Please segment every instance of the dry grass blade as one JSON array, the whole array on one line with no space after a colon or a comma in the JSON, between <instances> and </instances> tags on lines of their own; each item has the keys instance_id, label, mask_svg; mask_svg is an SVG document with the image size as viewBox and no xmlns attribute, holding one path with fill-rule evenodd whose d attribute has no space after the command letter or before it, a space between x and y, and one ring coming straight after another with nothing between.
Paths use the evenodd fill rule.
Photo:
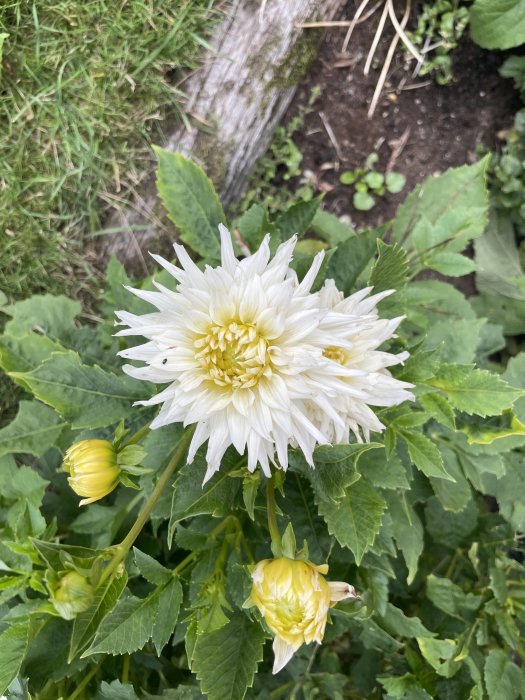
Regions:
<instances>
[{"instance_id":1,"label":"dry grass blade","mask_svg":"<svg viewBox=\"0 0 525 700\"><path fill-rule=\"evenodd\" d=\"M424 57L419 53L406 34L404 28L406 25L406 21L401 24L398 22L393 5L393 0L386 0L389 16L399 37L403 42L408 50L418 62L424 62ZM408 12L410 12L410 8L409 6Z\"/></svg>"},{"instance_id":2,"label":"dry grass blade","mask_svg":"<svg viewBox=\"0 0 525 700\"><path fill-rule=\"evenodd\" d=\"M371 46L365 65L364 70L364 74L368 75L371 65L374 56L385 25L388 14L388 8L386 4L385 5Z\"/></svg>"},{"instance_id":3,"label":"dry grass blade","mask_svg":"<svg viewBox=\"0 0 525 700\"><path fill-rule=\"evenodd\" d=\"M346 52L354 29L357 24L360 17L366 8L370 1L371 0L363 0L361 4L357 9L344 40L342 47L342 53Z\"/></svg>"},{"instance_id":4,"label":"dry grass blade","mask_svg":"<svg viewBox=\"0 0 525 700\"><path fill-rule=\"evenodd\" d=\"M391 63L398 43L401 37L399 32L396 32L389 47L381 72L378 82L376 86L370 107L367 114L368 118L372 117L374 113L386 80ZM407 0L403 17L400 24L400 29L403 31L407 24L410 13L411 1Z\"/></svg>"}]
</instances>

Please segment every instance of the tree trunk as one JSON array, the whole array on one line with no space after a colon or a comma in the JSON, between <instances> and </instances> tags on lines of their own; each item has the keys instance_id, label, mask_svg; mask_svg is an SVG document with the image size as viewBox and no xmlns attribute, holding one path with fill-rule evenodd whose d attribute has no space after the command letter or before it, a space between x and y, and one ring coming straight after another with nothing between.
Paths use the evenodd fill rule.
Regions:
<instances>
[{"instance_id":1,"label":"tree trunk","mask_svg":"<svg viewBox=\"0 0 525 700\"><path fill-rule=\"evenodd\" d=\"M216 50L205 57L202 67L184 84L188 99L185 109L194 125L190 130L180 125L163 146L169 150L189 155L203 167L212 180L226 206L239 200L256 161L266 150L272 138L273 133L315 57L323 33L322 29L301 29L296 26L304 21L331 20L346 1L344 0L240 0L230 14L217 29L212 44ZM128 209L113 214L107 224L108 229L115 228L130 232L104 236L106 253L116 252L121 259L132 260L150 241L161 233L163 216L157 204L152 178Z\"/></svg>"}]
</instances>

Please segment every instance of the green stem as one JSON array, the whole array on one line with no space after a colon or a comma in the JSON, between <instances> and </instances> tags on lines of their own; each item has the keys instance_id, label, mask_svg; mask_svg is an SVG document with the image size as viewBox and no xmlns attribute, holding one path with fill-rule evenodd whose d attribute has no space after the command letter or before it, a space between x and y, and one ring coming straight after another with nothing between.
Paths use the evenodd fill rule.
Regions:
<instances>
[{"instance_id":1,"label":"green stem","mask_svg":"<svg viewBox=\"0 0 525 700\"><path fill-rule=\"evenodd\" d=\"M174 576L178 574L182 571L200 555L200 551L195 550L188 555L173 569L172 573ZM227 516L221 523L211 530L208 536L210 539L216 537L219 533L236 520L235 516Z\"/></svg>"},{"instance_id":2,"label":"green stem","mask_svg":"<svg viewBox=\"0 0 525 700\"><path fill-rule=\"evenodd\" d=\"M83 678L77 686L73 693L69 696L67 700L74 700L79 697L97 672L100 666L95 665Z\"/></svg>"},{"instance_id":3,"label":"green stem","mask_svg":"<svg viewBox=\"0 0 525 700\"><path fill-rule=\"evenodd\" d=\"M274 476L273 476L267 480L267 511L268 523L271 539L271 545L272 551L275 557L282 557L282 540L278 525L276 512L275 489L275 485Z\"/></svg>"},{"instance_id":4,"label":"green stem","mask_svg":"<svg viewBox=\"0 0 525 700\"><path fill-rule=\"evenodd\" d=\"M270 692L270 698L278 698L283 695L288 693L288 691L294 688L296 681L292 680Z\"/></svg>"},{"instance_id":5,"label":"green stem","mask_svg":"<svg viewBox=\"0 0 525 700\"><path fill-rule=\"evenodd\" d=\"M194 431L194 427L188 429L184 432L178 445L173 455L166 468L159 478L143 509L139 514L135 522L122 542L115 547L115 555L102 574L99 585L112 576L120 564L125 558L148 519L153 509L177 467L182 463L186 456L188 446Z\"/></svg>"},{"instance_id":6,"label":"green stem","mask_svg":"<svg viewBox=\"0 0 525 700\"><path fill-rule=\"evenodd\" d=\"M123 658L122 675L122 679L121 681L123 685L127 684L129 679L130 661L130 654L125 654Z\"/></svg>"},{"instance_id":7,"label":"green stem","mask_svg":"<svg viewBox=\"0 0 525 700\"><path fill-rule=\"evenodd\" d=\"M122 444L121 449L130 445L135 444L139 442L149 433L150 429L150 421L132 435Z\"/></svg>"}]
</instances>

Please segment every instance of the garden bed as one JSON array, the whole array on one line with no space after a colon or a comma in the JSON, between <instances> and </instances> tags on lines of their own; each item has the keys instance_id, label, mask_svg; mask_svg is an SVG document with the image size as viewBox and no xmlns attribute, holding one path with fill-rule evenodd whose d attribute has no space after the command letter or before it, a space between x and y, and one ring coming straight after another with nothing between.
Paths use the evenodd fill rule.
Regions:
<instances>
[{"instance_id":1,"label":"garden bed","mask_svg":"<svg viewBox=\"0 0 525 700\"><path fill-rule=\"evenodd\" d=\"M349 217L354 226L361 228L379 225L392 218L398 205L412 188L430 175L443 172L446 168L476 162L481 144L488 149L496 149L505 131L511 127L514 114L520 106L519 97L511 82L500 77L498 70L505 58L505 53L482 50L465 36L453 54L453 82L442 87L430 76L412 78L405 64L407 52L398 49L374 116L369 120L367 114L378 77L379 70L372 70L368 76L363 75L363 66L375 33L379 18L377 14L355 28L346 55L341 52L347 28L330 28L308 78L301 86L284 120L289 121L304 109L315 86L322 88L313 110L306 115L303 126L293 137L303 156L302 173L310 176L317 190L325 193L324 208L337 215ZM375 167L381 172L390 167L406 176L407 184L401 193L378 198L371 211L359 211L352 206L353 189L338 182L341 172L362 167L371 152L377 152L379 160ZM377 51L381 66L393 34L391 27L384 32ZM356 3L348 2L340 20L352 19ZM296 190L299 181L292 179L290 190Z\"/></svg>"}]
</instances>

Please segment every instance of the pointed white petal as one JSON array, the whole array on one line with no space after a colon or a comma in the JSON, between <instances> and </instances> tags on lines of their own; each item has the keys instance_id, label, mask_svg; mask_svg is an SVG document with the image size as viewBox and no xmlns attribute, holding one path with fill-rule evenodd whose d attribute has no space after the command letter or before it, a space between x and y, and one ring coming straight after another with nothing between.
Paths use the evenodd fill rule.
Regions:
<instances>
[{"instance_id":1,"label":"pointed white petal","mask_svg":"<svg viewBox=\"0 0 525 700\"><path fill-rule=\"evenodd\" d=\"M291 659L294 653L294 650L292 646L280 638L276 636L273 643L274 659L274 663L272 673L274 675L281 671Z\"/></svg>"}]
</instances>

